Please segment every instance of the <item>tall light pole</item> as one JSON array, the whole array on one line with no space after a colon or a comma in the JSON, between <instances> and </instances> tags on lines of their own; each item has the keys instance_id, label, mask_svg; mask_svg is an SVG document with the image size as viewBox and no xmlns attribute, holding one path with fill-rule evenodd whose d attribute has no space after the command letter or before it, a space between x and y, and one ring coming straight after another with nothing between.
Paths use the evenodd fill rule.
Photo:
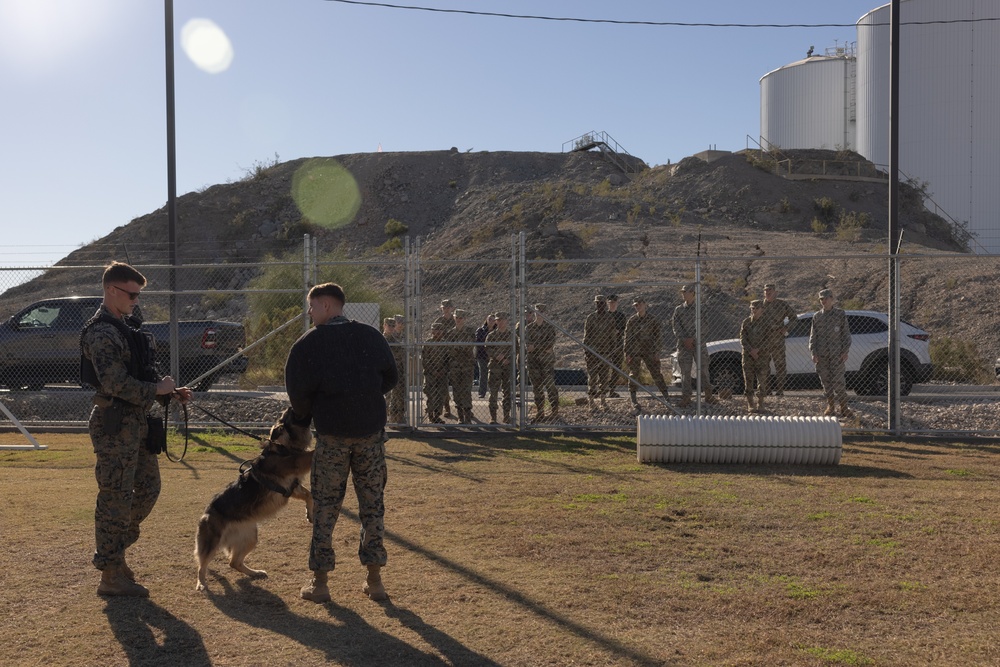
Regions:
<instances>
[{"instance_id":1,"label":"tall light pole","mask_svg":"<svg viewBox=\"0 0 1000 667\"><path fill-rule=\"evenodd\" d=\"M177 285L176 272L176 220L177 216L176 205L176 151L175 112L173 0L164 0L166 93L167 173L168 247L169 263L170 267L168 284L170 292L169 299L170 325L169 324L170 364L169 374L179 383L183 380L179 375L179 341L176 290Z\"/></svg>"},{"instance_id":2,"label":"tall light pole","mask_svg":"<svg viewBox=\"0 0 1000 667\"><path fill-rule=\"evenodd\" d=\"M900 239L898 216L899 173L900 51L900 10L901 0L892 0L890 11L890 80L889 103L890 110L889 129L889 237L889 351L887 392L889 428L898 434L900 426L899 403L899 313L899 260L898 255Z\"/></svg>"}]
</instances>

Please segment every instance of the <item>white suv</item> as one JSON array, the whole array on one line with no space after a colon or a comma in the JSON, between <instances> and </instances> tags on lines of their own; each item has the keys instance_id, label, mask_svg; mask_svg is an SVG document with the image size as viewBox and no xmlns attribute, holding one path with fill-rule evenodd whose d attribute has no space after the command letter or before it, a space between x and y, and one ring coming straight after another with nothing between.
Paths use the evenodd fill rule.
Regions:
<instances>
[{"instance_id":1,"label":"white suv","mask_svg":"<svg viewBox=\"0 0 1000 667\"><path fill-rule=\"evenodd\" d=\"M888 376L888 316L880 311L846 311L852 339L845 375L847 387L860 395L886 395ZM789 332L786 338L786 389L821 388L808 346L808 342L813 312L799 314L797 320L788 324ZM913 384L926 382L931 378L932 368L929 350L929 333L901 320L899 329L900 337L900 395L909 395ZM735 394L744 394L744 381L742 371L742 348L738 338L707 343L711 383L716 390L727 388ZM673 356L673 372L675 383L679 383L680 375L675 352ZM771 372L773 377L774 368L772 363Z\"/></svg>"}]
</instances>

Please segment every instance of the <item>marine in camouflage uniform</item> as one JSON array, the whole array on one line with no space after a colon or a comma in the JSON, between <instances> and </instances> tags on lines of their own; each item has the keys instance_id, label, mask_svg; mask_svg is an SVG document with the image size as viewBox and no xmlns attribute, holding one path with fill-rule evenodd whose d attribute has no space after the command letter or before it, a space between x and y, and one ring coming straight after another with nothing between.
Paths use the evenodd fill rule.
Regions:
<instances>
[{"instance_id":1,"label":"marine in camouflage uniform","mask_svg":"<svg viewBox=\"0 0 1000 667\"><path fill-rule=\"evenodd\" d=\"M426 399L426 415L429 422L434 423L444 423L441 415L447 399L449 352L447 346L425 345L422 351L422 362L424 383L423 388ZM431 333L427 340L428 343L444 343L445 326L441 323L436 322L431 325Z\"/></svg>"},{"instance_id":2,"label":"marine in camouflage uniform","mask_svg":"<svg viewBox=\"0 0 1000 667\"><path fill-rule=\"evenodd\" d=\"M558 389L555 382L555 358L554 347L556 335L555 327L545 319L546 304L540 303L534 305L534 320L525 327L527 352L526 359L528 378L532 385L534 400L536 411L534 419L537 423L546 419L544 407L547 398L549 406L548 420L556 420L559 416L559 400Z\"/></svg>"},{"instance_id":3,"label":"marine in camouflage uniform","mask_svg":"<svg viewBox=\"0 0 1000 667\"><path fill-rule=\"evenodd\" d=\"M445 334L445 340L456 344L448 349L449 354L448 369L448 383L452 388L459 423L472 423L472 386L476 362L475 357L475 331L467 323L468 318L465 309L456 309L454 313L456 326Z\"/></svg>"},{"instance_id":4,"label":"marine in camouflage uniform","mask_svg":"<svg viewBox=\"0 0 1000 667\"><path fill-rule=\"evenodd\" d=\"M630 384L629 388L631 405L637 410L642 409L637 399L637 387L641 384L640 379L641 368L643 363L664 398L668 398L668 386L661 371L660 353L661 347L661 327L659 321L647 313L647 305L643 297L637 296L631 301L638 312L627 320L625 330L623 344L623 354L629 369Z\"/></svg>"},{"instance_id":5,"label":"marine in camouflage uniform","mask_svg":"<svg viewBox=\"0 0 1000 667\"><path fill-rule=\"evenodd\" d=\"M512 351L510 345L514 341L513 332L509 327L509 315L504 312L495 312L496 329L489 333L486 339L486 343L501 343L501 345L487 345L486 349L490 358L488 368L489 407L492 425L497 423L498 405L498 394L502 393L503 423L510 423L512 402L510 388L512 365Z\"/></svg>"},{"instance_id":6,"label":"marine in camouflage uniform","mask_svg":"<svg viewBox=\"0 0 1000 667\"><path fill-rule=\"evenodd\" d=\"M397 366L387 341L377 330L365 324L348 320L342 313L346 298L341 287L332 282L312 287L309 294L309 313L315 325L292 345L285 366L285 385L296 423L307 426L311 420L317 433L310 484L314 505L313 529L308 562L313 574L312 582L300 590L301 597L314 602L329 602L328 573L336 566L333 533L345 496L348 476L353 477L361 525L357 555L368 573L361 590L376 601L388 599L379 573L388 560L384 544L384 489L386 484L385 443L386 405L384 397L398 381Z\"/></svg>"},{"instance_id":7,"label":"marine in camouflage uniform","mask_svg":"<svg viewBox=\"0 0 1000 667\"><path fill-rule=\"evenodd\" d=\"M608 310L614 320L616 336L610 358L612 364L624 373L627 369L627 364L624 360L623 346L625 330L629 316L618 309L619 301L618 295L612 294L607 297ZM621 376L612 369L611 382L611 388L609 396L618 398L618 394L613 390L620 382Z\"/></svg>"},{"instance_id":8,"label":"marine in camouflage uniform","mask_svg":"<svg viewBox=\"0 0 1000 667\"><path fill-rule=\"evenodd\" d=\"M822 385L827 404L824 414L828 416L835 414L839 403L841 417L849 417L852 413L848 407L845 378L845 366L849 353L851 342L851 335L846 314L843 310L834 306L833 292L827 288L818 293L823 308L813 315L809 339L809 348Z\"/></svg>"},{"instance_id":9,"label":"marine in camouflage uniform","mask_svg":"<svg viewBox=\"0 0 1000 667\"><path fill-rule=\"evenodd\" d=\"M765 350L772 332L772 323L762 316L765 309L761 300L753 300L750 304L751 316L743 320L740 331L740 338L742 350L742 365L748 412L753 413L763 410L765 397L767 393L767 382L769 374L770 362ZM757 402L754 401L754 386L755 382L757 387Z\"/></svg>"},{"instance_id":10,"label":"marine in camouflage uniform","mask_svg":"<svg viewBox=\"0 0 1000 667\"><path fill-rule=\"evenodd\" d=\"M785 320L791 323L797 321L797 314L794 308L785 301L776 297L776 286L772 283L764 284L764 298L762 302L761 312L757 317L763 317L768 334L767 338L762 349L767 359L767 365L773 363L775 370L775 377L773 387L774 393L778 396L782 396L785 385L787 368L785 339L788 330Z\"/></svg>"},{"instance_id":11,"label":"marine in camouflage uniform","mask_svg":"<svg viewBox=\"0 0 1000 667\"><path fill-rule=\"evenodd\" d=\"M682 399L678 406L687 408L691 403L693 381L691 377L692 366L696 363L697 318L695 285L688 284L682 287L682 295L684 302L675 308L672 319L672 327L677 340L677 359L681 375L682 391ZM702 340L701 347L701 364L699 368L705 403L717 403L713 395L709 372L709 357L706 344Z\"/></svg>"},{"instance_id":12,"label":"marine in camouflage uniform","mask_svg":"<svg viewBox=\"0 0 1000 667\"><path fill-rule=\"evenodd\" d=\"M602 406L606 406L605 397L610 393L612 384L612 370L608 363L602 361L598 354L609 360L614 355L616 346L617 331L614 319L607 309L606 297L599 294L594 297L594 312L590 313L585 321L583 343L590 349L585 349L585 358L588 377L588 398L591 409L596 408L595 398L601 398Z\"/></svg>"},{"instance_id":13,"label":"marine in camouflage uniform","mask_svg":"<svg viewBox=\"0 0 1000 667\"><path fill-rule=\"evenodd\" d=\"M103 572L97 593L104 595L148 596L148 590L135 582L135 575L125 561L125 550L139 539L141 522L149 515L157 500L161 487L157 456L146 448L147 424L146 415L157 395L169 395L175 391L175 381L169 377L159 378L152 366L152 358L141 361L144 351L143 336L125 322L124 317L130 315L146 279L128 264L114 262L106 268L103 277L104 301L94 317L81 332L81 364L91 364L97 391L88 427L96 458L95 475L98 486L95 513L95 551L92 563ZM190 397L190 389L176 389L183 402ZM85 381L91 371L83 371Z\"/></svg>"},{"instance_id":14,"label":"marine in camouflage uniform","mask_svg":"<svg viewBox=\"0 0 1000 667\"><path fill-rule=\"evenodd\" d=\"M445 328L445 334L455 327L455 320L454 316L455 308L453 302L449 299L443 299L439 307L442 314L435 319L432 324L437 323L442 324ZM449 418L455 418L455 415L451 412L450 405L450 400L446 386L443 407L445 416Z\"/></svg>"},{"instance_id":15,"label":"marine in camouflage uniform","mask_svg":"<svg viewBox=\"0 0 1000 667\"><path fill-rule=\"evenodd\" d=\"M405 423L405 407L407 383L405 379L406 371L405 320L403 315L397 315L393 318L394 326L391 339L387 336L386 338L397 366L399 380L389 393L387 401L388 407L388 421L397 424Z\"/></svg>"}]
</instances>

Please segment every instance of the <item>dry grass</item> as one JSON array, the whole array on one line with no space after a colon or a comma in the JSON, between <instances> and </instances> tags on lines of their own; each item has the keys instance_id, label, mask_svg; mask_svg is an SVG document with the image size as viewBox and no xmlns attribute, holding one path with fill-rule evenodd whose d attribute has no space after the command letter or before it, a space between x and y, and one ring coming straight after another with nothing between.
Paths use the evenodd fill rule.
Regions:
<instances>
[{"instance_id":1,"label":"dry grass","mask_svg":"<svg viewBox=\"0 0 1000 667\"><path fill-rule=\"evenodd\" d=\"M633 440L622 437L499 437L475 440L391 439L386 518L390 564L384 574L391 601L379 606L360 594L363 572L356 559L356 506L350 494L334 540L343 563L330 579L335 603L323 606L301 601L297 589L307 581L308 526L300 503L262 526L260 547L247 560L270 571L270 579L250 581L216 561L207 594L194 593L193 531L206 501L235 476L238 463L252 451L215 446L192 452L182 466L162 461L164 492L129 560L153 595L149 600L101 599L95 593L97 574L90 564L94 486L91 453L85 435L43 435L47 452L0 452L2 664L7 665L802 665L983 665L1000 663L997 557L1000 450L993 444L849 443L837 467L652 466L636 464Z\"/></svg>"}]
</instances>

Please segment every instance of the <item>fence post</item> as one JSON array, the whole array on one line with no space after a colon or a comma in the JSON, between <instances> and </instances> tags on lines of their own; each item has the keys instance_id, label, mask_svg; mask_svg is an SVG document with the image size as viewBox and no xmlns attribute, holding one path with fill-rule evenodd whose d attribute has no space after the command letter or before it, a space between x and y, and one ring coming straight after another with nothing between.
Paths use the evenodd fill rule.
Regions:
<instances>
[{"instance_id":1,"label":"fence post","mask_svg":"<svg viewBox=\"0 0 1000 667\"><path fill-rule=\"evenodd\" d=\"M524 321L524 312L528 303L526 291L526 233L522 230L518 235L518 293L521 306L519 310L519 337L518 344L522 353L518 357L518 365L520 376L520 390L519 429L524 430L527 419L527 376L526 367L527 333Z\"/></svg>"},{"instance_id":2,"label":"fence post","mask_svg":"<svg viewBox=\"0 0 1000 667\"><path fill-rule=\"evenodd\" d=\"M303 287L303 333L308 331L310 324L310 319L308 315L308 292L310 288L309 284L310 280L309 274L310 260L309 258L310 252L309 234L303 234L303 263L302 267Z\"/></svg>"}]
</instances>

